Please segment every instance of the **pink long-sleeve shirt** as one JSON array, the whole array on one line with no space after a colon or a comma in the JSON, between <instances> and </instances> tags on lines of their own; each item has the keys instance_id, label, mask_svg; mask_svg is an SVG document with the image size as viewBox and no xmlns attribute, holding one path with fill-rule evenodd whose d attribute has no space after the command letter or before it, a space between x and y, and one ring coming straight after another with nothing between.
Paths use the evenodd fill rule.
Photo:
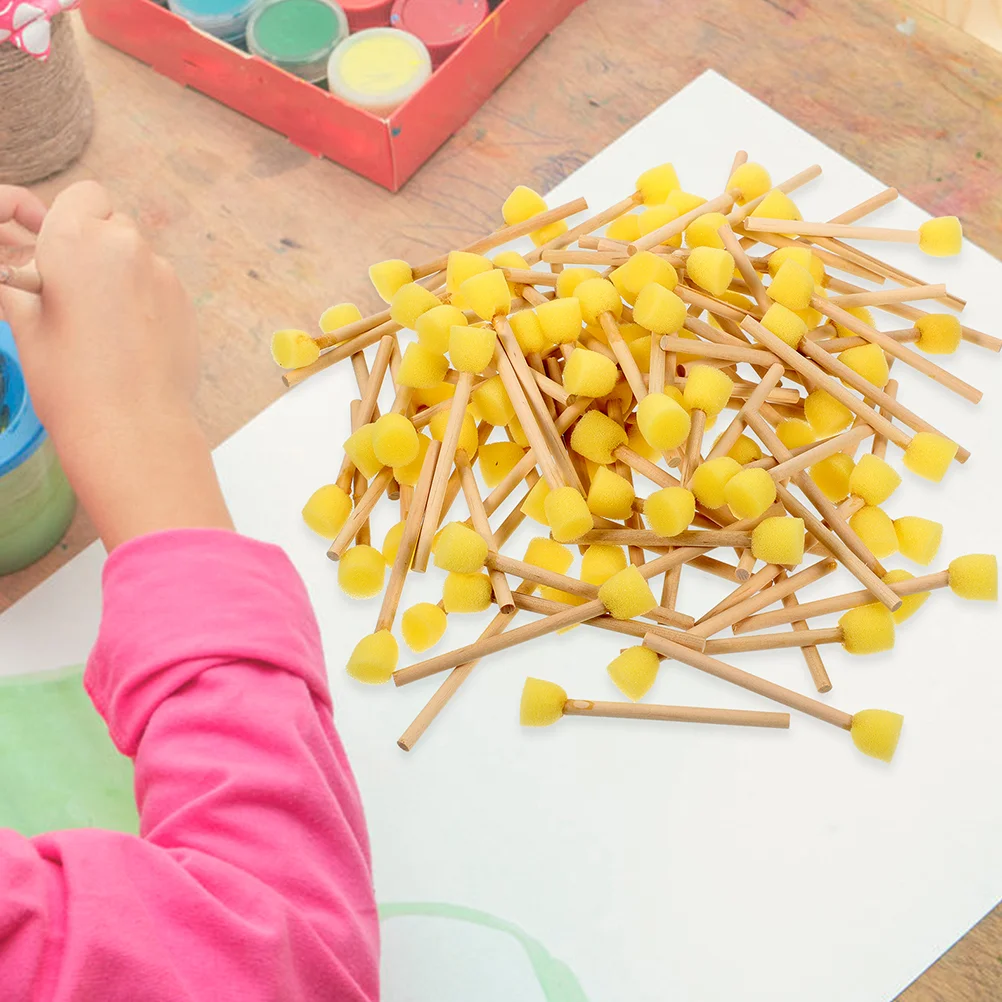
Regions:
<instances>
[{"instance_id":1,"label":"pink long-sleeve shirt","mask_svg":"<svg viewBox=\"0 0 1002 1002\"><path fill-rule=\"evenodd\" d=\"M30 840L0 829L0 999L4 1002L363 1002L378 999L378 931L367 836L360 799L333 721L319 633L304 586L282 550L222 531L188 530L160 533L132 541L113 551L104 570L104 608L99 638L87 665L85 684L117 747L134 760L140 837L88 829L53 833Z\"/></svg>"}]
</instances>

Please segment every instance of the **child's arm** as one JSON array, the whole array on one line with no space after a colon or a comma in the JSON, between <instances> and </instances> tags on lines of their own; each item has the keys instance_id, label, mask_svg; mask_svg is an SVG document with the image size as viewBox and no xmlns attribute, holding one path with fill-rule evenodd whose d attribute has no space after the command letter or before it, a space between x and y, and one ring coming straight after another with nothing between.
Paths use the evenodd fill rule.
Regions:
<instances>
[{"instance_id":1,"label":"child's arm","mask_svg":"<svg viewBox=\"0 0 1002 1002\"><path fill-rule=\"evenodd\" d=\"M178 361L194 344L190 317L175 279L105 207L103 192L89 185L58 200L42 229L36 259L45 287L40 301L0 289L0 301L14 327L32 393L79 490L112 551L104 572L104 610L99 639L87 667L86 685L120 749L134 757L143 838L93 831L55 833L30 840L0 830L0 983L4 1002L195 1002L315 1002L368 1002L378 997L378 934L362 808L333 723L319 636L303 585L281 550L226 532L229 523L201 436L190 437L190 363ZM112 465L110 481L90 470L95 458ZM121 489L143 510L131 512L113 496ZM161 446L168 453L166 473L156 462ZM160 488L169 496L156 501L146 492ZM113 449L102 437L110 422Z\"/></svg>"}]
</instances>

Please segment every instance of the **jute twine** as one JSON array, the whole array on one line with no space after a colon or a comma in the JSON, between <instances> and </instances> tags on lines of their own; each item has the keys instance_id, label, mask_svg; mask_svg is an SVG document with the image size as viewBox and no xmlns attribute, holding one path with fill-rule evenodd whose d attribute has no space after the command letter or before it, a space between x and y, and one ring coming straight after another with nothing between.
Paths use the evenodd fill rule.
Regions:
<instances>
[{"instance_id":1,"label":"jute twine","mask_svg":"<svg viewBox=\"0 0 1002 1002\"><path fill-rule=\"evenodd\" d=\"M41 180L66 168L80 156L91 135L93 122L93 104L81 56L76 44L71 23L64 13L53 18L50 57L45 63L25 54L9 43L0 44L0 183L29 184Z\"/></svg>"}]
</instances>

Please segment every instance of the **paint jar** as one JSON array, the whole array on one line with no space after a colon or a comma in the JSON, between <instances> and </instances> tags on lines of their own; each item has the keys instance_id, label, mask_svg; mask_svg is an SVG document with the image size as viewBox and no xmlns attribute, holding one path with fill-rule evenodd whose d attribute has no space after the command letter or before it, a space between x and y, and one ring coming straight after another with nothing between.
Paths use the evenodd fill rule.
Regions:
<instances>
[{"instance_id":1,"label":"paint jar","mask_svg":"<svg viewBox=\"0 0 1002 1002\"><path fill-rule=\"evenodd\" d=\"M434 68L439 65L472 34L478 29L488 15L489 9L486 0L395 0L390 19L391 26L407 31L419 38L427 46Z\"/></svg>"},{"instance_id":2,"label":"paint jar","mask_svg":"<svg viewBox=\"0 0 1002 1002\"><path fill-rule=\"evenodd\" d=\"M394 0L340 0L346 15L351 33L375 27L385 27L390 25L390 17Z\"/></svg>"},{"instance_id":3,"label":"paint jar","mask_svg":"<svg viewBox=\"0 0 1002 1002\"><path fill-rule=\"evenodd\" d=\"M69 527L75 508L75 498L57 458L53 445L34 413L19 365L11 331L7 324L0 323L0 574L11 573L32 564L55 546Z\"/></svg>"},{"instance_id":4,"label":"paint jar","mask_svg":"<svg viewBox=\"0 0 1002 1002\"><path fill-rule=\"evenodd\" d=\"M348 34L348 22L340 6L330 0L269 0L253 12L247 30L248 51L310 83L321 83L326 76L328 60L332 51Z\"/></svg>"},{"instance_id":5,"label":"paint jar","mask_svg":"<svg viewBox=\"0 0 1002 1002\"><path fill-rule=\"evenodd\" d=\"M430 54L421 40L407 32L389 28L372 28L350 36L338 45L331 55L328 67L328 88L342 100L385 118L421 88L431 75L432 69Z\"/></svg>"},{"instance_id":6,"label":"paint jar","mask_svg":"<svg viewBox=\"0 0 1002 1002\"><path fill-rule=\"evenodd\" d=\"M247 25L253 9L258 5L259 0L168 0L168 5L171 11L187 20L195 27L224 41L237 46L243 46Z\"/></svg>"}]
</instances>

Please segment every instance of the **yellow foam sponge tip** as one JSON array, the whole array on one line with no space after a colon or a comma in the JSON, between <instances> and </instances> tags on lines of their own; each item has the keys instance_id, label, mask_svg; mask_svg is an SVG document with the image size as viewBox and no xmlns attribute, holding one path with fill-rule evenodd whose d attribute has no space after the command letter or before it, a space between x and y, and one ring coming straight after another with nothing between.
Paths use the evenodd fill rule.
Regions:
<instances>
[{"instance_id":1,"label":"yellow foam sponge tip","mask_svg":"<svg viewBox=\"0 0 1002 1002\"><path fill-rule=\"evenodd\" d=\"M527 355L542 351L547 344L540 322L539 318L533 310L523 310L511 315L509 322L513 333L523 354Z\"/></svg>"},{"instance_id":2,"label":"yellow foam sponge tip","mask_svg":"<svg viewBox=\"0 0 1002 1002\"><path fill-rule=\"evenodd\" d=\"M491 320L498 314L508 314L511 302L510 290L503 273L498 269L492 269L475 275L465 280L460 287L459 291L465 303L483 320Z\"/></svg>"},{"instance_id":3,"label":"yellow foam sponge tip","mask_svg":"<svg viewBox=\"0 0 1002 1002\"><path fill-rule=\"evenodd\" d=\"M418 434L410 420L398 413L387 413L374 421L372 443L375 458L383 465L393 467L406 466L417 457L420 447Z\"/></svg>"},{"instance_id":4,"label":"yellow foam sponge tip","mask_svg":"<svg viewBox=\"0 0 1002 1002\"><path fill-rule=\"evenodd\" d=\"M917 475L934 482L940 482L945 475L958 450L957 444L946 438L935 433L921 431L915 434L904 453L903 460L905 467Z\"/></svg>"},{"instance_id":5,"label":"yellow foam sponge tip","mask_svg":"<svg viewBox=\"0 0 1002 1002\"><path fill-rule=\"evenodd\" d=\"M534 537L529 543L526 550L524 561L540 568L560 574L565 574L573 562L573 554L569 549L556 541L545 537Z\"/></svg>"},{"instance_id":6,"label":"yellow foam sponge tip","mask_svg":"<svg viewBox=\"0 0 1002 1002\"><path fill-rule=\"evenodd\" d=\"M543 525L549 526L545 505L546 498L551 491L544 478L540 478L537 482L529 491L520 506L520 510L528 517Z\"/></svg>"},{"instance_id":7,"label":"yellow foam sponge tip","mask_svg":"<svg viewBox=\"0 0 1002 1002\"><path fill-rule=\"evenodd\" d=\"M641 195L645 204L654 205L664 203L670 193L680 187L678 177L674 166L670 163L665 163L642 172L636 183L636 189Z\"/></svg>"},{"instance_id":8,"label":"yellow foam sponge tip","mask_svg":"<svg viewBox=\"0 0 1002 1002\"><path fill-rule=\"evenodd\" d=\"M741 471L741 466L732 457L725 456L712 459L699 465L694 472L690 482L693 494L703 506L713 509L720 508L726 503L725 488L728 482Z\"/></svg>"},{"instance_id":9,"label":"yellow foam sponge tip","mask_svg":"<svg viewBox=\"0 0 1002 1002\"><path fill-rule=\"evenodd\" d=\"M613 576L626 568L628 563L626 553L621 547L607 544L593 544L588 546L582 557L581 568L581 580L596 586L601 586Z\"/></svg>"},{"instance_id":10,"label":"yellow foam sponge tip","mask_svg":"<svg viewBox=\"0 0 1002 1002\"><path fill-rule=\"evenodd\" d=\"M468 326L455 326L450 330L449 349L449 356L453 366L457 371L471 373L481 373L492 361L497 340L495 331L491 327Z\"/></svg>"},{"instance_id":11,"label":"yellow foam sponge tip","mask_svg":"<svg viewBox=\"0 0 1002 1002\"><path fill-rule=\"evenodd\" d=\"M733 382L725 373L718 369L705 365L695 365L689 371L683 394L685 407L690 410L702 410L709 416L715 416L725 407L733 391Z\"/></svg>"},{"instance_id":12,"label":"yellow foam sponge tip","mask_svg":"<svg viewBox=\"0 0 1002 1002\"><path fill-rule=\"evenodd\" d=\"M522 726L535 727L549 726L557 722L563 715L567 694L562 688L554 683L530 677L525 680L520 705L520 722Z\"/></svg>"},{"instance_id":13,"label":"yellow foam sponge tip","mask_svg":"<svg viewBox=\"0 0 1002 1002\"><path fill-rule=\"evenodd\" d=\"M854 417L853 412L825 390L818 389L811 392L804 401L804 410L806 418L817 435L823 437L829 437L848 428Z\"/></svg>"},{"instance_id":14,"label":"yellow foam sponge tip","mask_svg":"<svg viewBox=\"0 0 1002 1002\"><path fill-rule=\"evenodd\" d=\"M650 358L652 335L647 335L642 337L636 338L628 341L628 347L642 374L649 374L650 370Z\"/></svg>"},{"instance_id":15,"label":"yellow foam sponge tip","mask_svg":"<svg viewBox=\"0 0 1002 1002\"><path fill-rule=\"evenodd\" d=\"M845 311L867 325L875 328L876 324L872 314L866 307L851 307ZM841 323L835 322L837 334L842 337L852 337L856 336L855 331Z\"/></svg>"},{"instance_id":16,"label":"yellow foam sponge tip","mask_svg":"<svg viewBox=\"0 0 1002 1002\"><path fill-rule=\"evenodd\" d=\"M492 588L489 576L484 572L467 573L449 572L443 585L443 604L447 613L475 613L485 611L491 604Z\"/></svg>"},{"instance_id":17,"label":"yellow foam sponge tip","mask_svg":"<svg viewBox=\"0 0 1002 1002\"><path fill-rule=\"evenodd\" d=\"M575 425L571 437L571 448L580 455L600 465L608 465L614 462L613 450L628 443L627 432L615 421L599 411L593 410L586 412ZM577 354L578 348L572 355Z\"/></svg>"},{"instance_id":18,"label":"yellow foam sponge tip","mask_svg":"<svg viewBox=\"0 0 1002 1002\"><path fill-rule=\"evenodd\" d=\"M810 423L803 419L789 418L780 422L775 429L777 436L786 448L792 450L814 443L816 439L816 435Z\"/></svg>"},{"instance_id":19,"label":"yellow foam sponge tip","mask_svg":"<svg viewBox=\"0 0 1002 1002\"><path fill-rule=\"evenodd\" d=\"M971 600L998 601L998 572L996 556L987 554L971 554L956 558L949 564L949 585L952 591L960 597Z\"/></svg>"},{"instance_id":20,"label":"yellow foam sponge tip","mask_svg":"<svg viewBox=\"0 0 1002 1002\"><path fill-rule=\"evenodd\" d=\"M814 280L809 271L793 260L787 260L779 269L766 291L769 298L785 306L791 310L800 310L808 308L815 290Z\"/></svg>"},{"instance_id":21,"label":"yellow foam sponge tip","mask_svg":"<svg viewBox=\"0 0 1002 1002\"><path fill-rule=\"evenodd\" d=\"M440 385L448 369L448 362L445 356L432 351L418 343L411 343L405 350L397 374L398 384L416 389L431 389Z\"/></svg>"},{"instance_id":22,"label":"yellow foam sponge tip","mask_svg":"<svg viewBox=\"0 0 1002 1002\"><path fill-rule=\"evenodd\" d=\"M523 448L527 448L529 444L526 436L516 415L509 421L506 427L506 431L511 441L515 442Z\"/></svg>"},{"instance_id":23,"label":"yellow foam sponge tip","mask_svg":"<svg viewBox=\"0 0 1002 1002\"><path fill-rule=\"evenodd\" d=\"M559 220L531 232L530 237L537 248L559 237L568 230L568 226L565 220Z\"/></svg>"},{"instance_id":24,"label":"yellow foam sponge tip","mask_svg":"<svg viewBox=\"0 0 1002 1002\"><path fill-rule=\"evenodd\" d=\"M378 295L388 304L392 302L397 292L404 286L413 282L413 273L409 264L405 261L397 259L392 259L376 263L370 266L368 270L369 277Z\"/></svg>"},{"instance_id":25,"label":"yellow foam sponge tip","mask_svg":"<svg viewBox=\"0 0 1002 1002\"><path fill-rule=\"evenodd\" d=\"M383 465L375 455L373 444L374 432L374 425L370 423L363 426L357 430L344 442L343 449L359 472L367 479L371 479L382 469Z\"/></svg>"},{"instance_id":26,"label":"yellow foam sponge tip","mask_svg":"<svg viewBox=\"0 0 1002 1002\"><path fill-rule=\"evenodd\" d=\"M876 653L893 649L895 637L894 619L887 607L877 601L845 612L838 621L843 633L842 645L850 654L861 655Z\"/></svg>"},{"instance_id":27,"label":"yellow foam sponge tip","mask_svg":"<svg viewBox=\"0 0 1002 1002\"><path fill-rule=\"evenodd\" d=\"M794 261L810 272L817 288L824 285L827 278L823 262L806 247L789 246L775 250L769 255L768 264L769 274L774 277L785 262L789 260Z\"/></svg>"},{"instance_id":28,"label":"yellow foam sponge tip","mask_svg":"<svg viewBox=\"0 0 1002 1002\"><path fill-rule=\"evenodd\" d=\"M636 297L634 309L634 321L657 336L673 335L682 328L687 318L686 307L683 301L673 292L657 282L652 282L644 287Z\"/></svg>"},{"instance_id":29,"label":"yellow foam sponge tip","mask_svg":"<svg viewBox=\"0 0 1002 1002\"><path fill-rule=\"evenodd\" d=\"M303 519L311 530L323 537L332 540L337 536L352 511L352 501L349 495L337 485L332 484L321 487L312 494L302 510Z\"/></svg>"},{"instance_id":30,"label":"yellow foam sponge tip","mask_svg":"<svg viewBox=\"0 0 1002 1002\"><path fill-rule=\"evenodd\" d=\"M402 520L391 526L384 537L383 543L381 549L382 554L388 566L392 566L396 560L406 526L406 521Z\"/></svg>"},{"instance_id":31,"label":"yellow foam sponge tip","mask_svg":"<svg viewBox=\"0 0 1002 1002\"><path fill-rule=\"evenodd\" d=\"M788 195L778 189L773 189L765 195L761 202L752 210L751 215L762 218L792 220L802 220L802 215L793 201Z\"/></svg>"},{"instance_id":32,"label":"yellow foam sponge tip","mask_svg":"<svg viewBox=\"0 0 1002 1002\"><path fill-rule=\"evenodd\" d=\"M594 269L586 267L570 267L563 270L557 277L556 292L558 298L566 298L574 295L576 289L583 281L602 278L600 273Z\"/></svg>"},{"instance_id":33,"label":"yellow foam sponge tip","mask_svg":"<svg viewBox=\"0 0 1002 1002\"><path fill-rule=\"evenodd\" d=\"M418 434L418 450L413 460L404 466L398 466L393 469L394 477L399 485L415 486L419 478L424 459L431 442L427 436Z\"/></svg>"},{"instance_id":34,"label":"yellow foam sponge tip","mask_svg":"<svg viewBox=\"0 0 1002 1002\"><path fill-rule=\"evenodd\" d=\"M742 205L765 194L771 188L771 180L768 171L760 164L748 161L738 166L728 180L727 187L729 191L736 189L739 193L738 203Z\"/></svg>"},{"instance_id":35,"label":"yellow foam sponge tip","mask_svg":"<svg viewBox=\"0 0 1002 1002\"><path fill-rule=\"evenodd\" d=\"M881 508L874 506L867 506L850 516L849 525L875 557L882 559L897 551L898 543L893 522Z\"/></svg>"},{"instance_id":36,"label":"yellow foam sponge tip","mask_svg":"<svg viewBox=\"0 0 1002 1002\"><path fill-rule=\"evenodd\" d=\"M825 317L818 311L810 307L804 310L794 311L805 323L809 331L817 328L825 321Z\"/></svg>"},{"instance_id":37,"label":"yellow foam sponge tip","mask_svg":"<svg viewBox=\"0 0 1002 1002\"><path fill-rule=\"evenodd\" d=\"M397 642L389 630L383 630L362 638L353 650L346 667L347 673L356 680L368 684L383 684L390 681L397 664L399 654Z\"/></svg>"},{"instance_id":38,"label":"yellow foam sponge tip","mask_svg":"<svg viewBox=\"0 0 1002 1002\"><path fill-rule=\"evenodd\" d=\"M693 520L695 513L695 498L692 492L682 487L668 487L657 491L648 496L644 503L644 517L652 530L662 536L675 536L686 530Z\"/></svg>"},{"instance_id":39,"label":"yellow foam sponge tip","mask_svg":"<svg viewBox=\"0 0 1002 1002\"><path fill-rule=\"evenodd\" d=\"M571 487L562 487L550 491L544 501L544 511L554 539L559 542L572 542L579 538L594 527L594 521L585 499L577 490Z\"/></svg>"},{"instance_id":40,"label":"yellow foam sponge tip","mask_svg":"<svg viewBox=\"0 0 1002 1002\"><path fill-rule=\"evenodd\" d=\"M728 224L727 217L718 212L710 212L696 218L688 227L685 232L685 242L690 248L705 247L724 249L724 244L719 232L720 228Z\"/></svg>"},{"instance_id":41,"label":"yellow foam sponge tip","mask_svg":"<svg viewBox=\"0 0 1002 1002\"><path fill-rule=\"evenodd\" d=\"M329 335L346 326L362 319L361 311L354 303L341 303L330 307L322 314L319 320L319 326L323 333Z\"/></svg>"},{"instance_id":42,"label":"yellow foam sponge tip","mask_svg":"<svg viewBox=\"0 0 1002 1002\"><path fill-rule=\"evenodd\" d=\"M479 450L479 463L481 474L485 483L488 488L494 488L505 478L523 457L525 453L522 447L513 442L501 441L482 445Z\"/></svg>"},{"instance_id":43,"label":"yellow foam sponge tip","mask_svg":"<svg viewBox=\"0 0 1002 1002\"><path fill-rule=\"evenodd\" d=\"M446 288L449 293L458 292L465 281L474 276L494 269L494 264L487 258L478 254L455 250L449 253L447 261L446 278Z\"/></svg>"},{"instance_id":44,"label":"yellow foam sponge tip","mask_svg":"<svg viewBox=\"0 0 1002 1002\"><path fill-rule=\"evenodd\" d=\"M650 446L643 437L641 432L634 419L629 422L626 428L628 439L628 447L639 455L653 462L658 462L659 457L659 453Z\"/></svg>"},{"instance_id":45,"label":"yellow foam sponge tip","mask_svg":"<svg viewBox=\"0 0 1002 1002\"><path fill-rule=\"evenodd\" d=\"M896 624L901 624L917 612L929 597L929 591L912 595L901 596L901 605L892 615ZM904 569L896 569L885 574L882 579L884 583L891 585L914 579L914 575Z\"/></svg>"},{"instance_id":46,"label":"yellow foam sponge tip","mask_svg":"<svg viewBox=\"0 0 1002 1002\"><path fill-rule=\"evenodd\" d=\"M440 355L448 351L451 327L467 325L468 321L463 311L449 304L441 304L429 310L418 317L415 327L419 344L430 351Z\"/></svg>"},{"instance_id":47,"label":"yellow foam sponge tip","mask_svg":"<svg viewBox=\"0 0 1002 1002\"><path fill-rule=\"evenodd\" d=\"M347 550L342 556L338 564L338 580L341 590L354 599L367 599L375 596L382 590L385 573L386 562L381 552L370 545L356 545Z\"/></svg>"},{"instance_id":48,"label":"yellow foam sponge tip","mask_svg":"<svg viewBox=\"0 0 1002 1002\"><path fill-rule=\"evenodd\" d=\"M791 347L797 348L808 330L807 325L796 312L779 302L773 302L764 315L761 322L764 327Z\"/></svg>"},{"instance_id":49,"label":"yellow foam sponge tip","mask_svg":"<svg viewBox=\"0 0 1002 1002\"><path fill-rule=\"evenodd\" d=\"M852 717L851 734L853 742L860 751L868 756L890 763L894 755L900 738L904 716L885 710L871 709L858 712Z\"/></svg>"},{"instance_id":50,"label":"yellow foam sponge tip","mask_svg":"<svg viewBox=\"0 0 1002 1002\"><path fill-rule=\"evenodd\" d=\"M719 297L727 290L734 276L735 262L729 252L720 248L708 246L696 246L691 252L686 261L686 273L694 283L714 296Z\"/></svg>"},{"instance_id":51,"label":"yellow foam sponge tip","mask_svg":"<svg viewBox=\"0 0 1002 1002\"><path fill-rule=\"evenodd\" d=\"M523 185L519 185L511 193L502 205L502 215L506 224L510 226L523 222L547 210L546 202L535 190Z\"/></svg>"},{"instance_id":52,"label":"yellow foam sponge tip","mask_svg":"<svg viewBox=\"0 0 1002 1002\"><path fill-rule=\"evenodd\" d=\"M416 283L412 282L399 287L390 304L390 312L392 320L404 328L414 328L420 316L441 304L440 300L427 289Z\"/></svg>"},{"instance_id":53,"label":"yellow foam sponge tip","mask_svg":"<svg viewBox=\"0 0 1002 1002\"><path fill-rule=\"evenodd\" d=\"M761 448L757 442L745 435L740 435L728 451L728 455L743 466L749 463L757 461L764 457Z\"/></svg>"},{"instance_id":54,"label":"yellow foam sponge tip","mask_svg":"<svg viewBox=\"0 0 1002 1002\"><path fill-rule=\"evenodd\" d=\"M959 219L955 216L944 216L935 218L924 223L919 228L919 247L925 254L938 257L953 256L959 254L962 246L963 230Z\"/></svg>"},{"instance_id":55,"label":"yellow foam sponge tip","mask_svg":"<svg viewBox=\"0 0 1002 1002\"><path fill-rule=\"evenodd\" d=\"M895 519L893 523L897 539L898 548L902 555L923 566L930 564L938 552L942 538L943 528L941 523L915 516L905 516Z\"/></svg>"},{"instance_id":56,"label":"yellow foam sponge tip","mask_svg":"<svg viewBox=\"0 0 1002 1002\"><path fill-rule=\"evenodd\" d=\"M476 425L472 415L468 410L463 417L457 448L465 451L471 463L477 453L479 444ZM438 441L443 441L450 416L449 412L442 412L433 417L428 426L433 438Z\"/></svg>"},{"instance_id":57,"label":"yellow foam sponge tip","mask_svg":"<svg viewBox=\"0 0 1002 1002\"><path fill-rule=\"evenodd\" d=\"M447 614L436 604L424 602L415 605L405 611L401 619L401 631L404 639L410 649L416 653L421 653L435 646L444 634L447 624Z\"/></svg>"},{"instance_id":58,"label":"yellow foam sponge tip","mask_svg":"<svg viewBox=\"0 0 1002 1002\"><path fill-rule=\"evenodd\" d=\"M901 478L897 471L884 460L868 452L862 456L851 472L849 480L849 492L865 500L866 504L875 506L880 505L890 498L901 482Z\"/></svg>"},{"instance_id":59,"label":"yellow foam sponge tip","mask_svg":"<svg viewBox=\"0 0 1002 1002\"><path fill-rule=\"evenodd\" d=\"M802 561L804 552L804 524L803 519L779 516L764 519L752 532L752 552L756 559L767 563L793 567Z\"/></svg>"},{"instance_id":60,"label":"yellow foam sponge tip","mask_svg":"<svg viewBox=\"0 0 1002 1002\"><path fill-rule=\"evenodd\" d=\"M635 646L624 651L607 666L608 674L619 690L631 700L637 701L643 698L653 685L658 673L660 663L658 656L654 651L642 646Z\"/></svg>"},{"instance_id":61,"label":"yellow foam sponge tip","mask_svg":"<svg viewBox=\"0 0 1002 1002\"><path fill-rule=\"evenodd\" d=\"M670 205L680 216L693 210L706 203L706 199L702 197L680 189L676 189L669 193L666 199L666 204Z\"/></svg>"},{"instance_id":62,"label":"yellow foam sponge tip","mask_svg":"<svg viewBox=\"0 0 1002 1002\"><path fill-rule=\"evenodd\" d=\"M811 478L817 485L828 500L838 503L846 499L851 489L851 479L855 465L854 460L849 455L842 453L836 453L822 460L810 467L809 474Z\"/></svg>"},{"instance_id":63,"label":"yellow foam sponge tip","mask_svg":"<svg viewBox=\"0 0 1002 1002\"><path fill-rule=\"evenodd\" d=\"M434 564L444 570L467 574L471 574L483 568L489 547L483 537L462 522L450 522L438 534L434 552Z\"/></svg>"},{"instance_id":64,"label":"yellow foam sponge tip","mask_svg":"<svg viewBox=\"0 0 1002 1002\"><path fill-rule=\"evenodd\" d=\"M545 342L552 344L563 344L575 342L581 334L582 322L582 313L580 300L575 296L564 299L559 299L540 304L535 310Z\"/></svg>"},{"instance_id":65,"label":"yellow foam sponge tip","mask_svg":"<svg viewBox=\"0 0 1002 1002\"><path fill-rule=\"evenodd\" d=\"M284 369L296 369L306 367L318 359L320 354L320 349L316 342L309 334L304 331L293 329L286 329L275 332L272 336L271 345L271 352L274 362Z\"/></svg>"},{"instance_id":66,"label":"yellow foam sponge tip","mask_svg":"<svg viewBox=\"0 0 1002 1002\"><path fill-rule=\"evenodd\" d=\"M626 263L615 269L610 275L610 279L620 294L628 303L633 304L642 290L651 283L656 283L671 291L678 285L678 275L671 263L664 257L648 251L641 251L628 259Z\"/></svg>"},{"instance_id":67,"label":"yellow foam sponge tip","mask_svg":"<svg viewBox=\"0 0 1002 1002\"><path fill-rule=\"evenodd\" d=\"M618 379L618 368L614 362L601 353L578 347L572 352L565 365L562 379L564 388L571 394L588 397L603 397L612 392Z\"/></svg>"},{"instance_id":68,"label":"yellow foam sponge tip","mask_svg":"<svg viewBox=\"0 0 1002 1002\"><path fill-rule=\"evenodd\" d=\"M691 420L685 408L677 403L671 396L663 393L650 393L639 404L637 410L637 419L640 430L645 439L652 448L660 452L677 448L689 435Z\"/></svg>"},{"instance_id":69,"label":"yellow foam sponge tip","mask_svg":"<svg viewBox=\"0 0 1002 1002\"><path fill-rule=\"evenodd\" d=\"M639 216L634 213L627 213L618 217L609 224L606 230L606 236L610 239L631 243L640 237Z\"/></svg>"},{"instance_id":70,"label":"yellow foam sponge tip","mask_svg":"<svg viewBox=\"0 0 1002 1002\"><path fill-rule=\"evenodd\" d=\"M919 318L914 325L921 335L915 343L916 347L930 354L952 354L957 350L962 339L962 327L958 318L947 314L929 314Z\"/></svg>"},{"instance_id":71,"label":"yellow foam sponge tip","mask_svg":"<svg viewBox=\"0 0 1002 1002\"><path fill-rule=\"evenodd\" d=\"M587 507L595 515L611 519L624 520L631 516L635 492L630 481L604 466L598 468L592 479L587 498Z\"/></svg>"},{"instance_id":72,"label":"yellow foam sponge tip","mask_svg":"<svg viewBox=\"0 0 1002 1002\"><path fill-rule=\"evenodd\" d=\"M487 380L473 391L471 396L472 402L481 419L496 427L506 425L514 415L515 411L500 376L495 376Z\"/></svg>"},{"instance_id":73,"label":"yellow foam sponge tip","mask_svg":"<svg viewBox=\"0 0 1002 1002\"><path fill-rule=\"evenodd\" d=\"M671 206L666 204L650 206L639 215L639 224L641 235L645 236L657 230L678 218L678 212ZM662 242L662 245L669 245L675 247L681 247L682 239L682 232L675 235Z\"/></svg>"},{"instance_id":74,"label":"yellow foam sponge tip","mask_svg":"<svg viewBox=\"0 0 1002 1002\"><path fill-rule=\"evenodd\" d=\"M657 602L647 582L636 567L631 565L609 578L599 589L599 597L611 615L616 619L627 620L646 614L657 606Z\"/></svg>"},{"instance_id":75,"label":"yellow foam sponge tip","mask_svg":"<svg viewBox=\"0 0 1002 1002\"><path fill-rule=\"evenodd\" d=\"M580 302L582 316L586 324L597 325L602 314L608 313L618 320L621 315L623 304L620 296L615 286L607 279L589 279L579 284L575 289L574 296Z\"/></svg>"},{"instance_id":76,"label":"yellow foam sponge tip","mask_svg":"<svg viewBox=\"0 0 1002 1002\"><path fill-rule=\"evenodd\" d=\"M505 251L496 255L493 259L493 265L498 268L520 269L528 270L530 266L526 260L519 253L512 251ZM524 285L508 280L509 292L512 299L521 296Z\"/></svg>"},{"instance_id":77,"label":"yellow foam sponge tip","mask_svg":"<svg viewBox=\"0 0 1002 1002\"><path fill-rule=\"evenodd\" d=\"M844 364L868 381L881 389L886 385L890 377L887 358L882 348L875 344L868 344L848 349L840 353L839 358Z\"/></svg>"},{"instance_id":78,"label":"yellow foam sponge tip","mask_svg":"<svg viewBox=\"0 0 1002 1002\"><path fill-rule=\"evenodd\" d=\"M740 471L725 484L724 497L730 511L737 519L753 519L763 514L776 500L776 487L773 479L766 470L759 468L753 468Z\"/></svg>"},{"instance_id":79,"label":"yellow foam sponge tip","mask_svg":"<svg viewBox=\"0 0 1002 1002\"><path fill-rule=\"evenodd\" d=\"M412 399L416 407L430 407L450 399L455 395L455 384L443 380L442 382L433 387L427 388L413 388Z\"/></svg>"}]
</instances>

